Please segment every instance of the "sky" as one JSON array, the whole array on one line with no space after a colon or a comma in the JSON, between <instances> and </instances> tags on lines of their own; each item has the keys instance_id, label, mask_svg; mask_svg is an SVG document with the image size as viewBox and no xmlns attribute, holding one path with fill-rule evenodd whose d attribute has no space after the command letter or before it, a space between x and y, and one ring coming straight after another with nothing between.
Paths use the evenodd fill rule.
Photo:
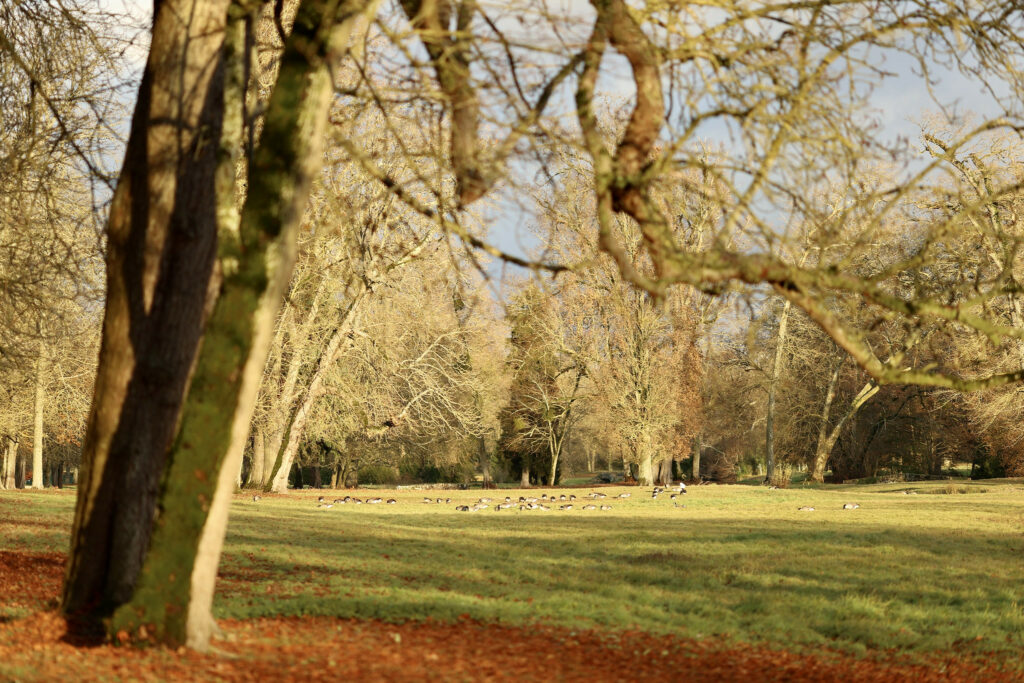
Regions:
<instances>
[{"instance_id":1,"label":"sky","mask_svg":"<svg viewBox=\"0 0 1024 683\"><path fill-rule=\"evenodd\" d=\"M960 74L932 65L938 78L931 92L917 72L917 63L902 55L889 55L879 65L896 75L880 83L871 96L868 115L877 121L879 138L890 143L899 140L912 149L920 149L920 122L925 114L943 109L960 115L971 111L987 116L995 112L991 98L979 84ZM492 198L490 207L483 211L488 225L488 239L504 251L519 256L528 256L539 244L530 227L537 222L519 191ZM634 93L627 62L613 52L604 62L598 92L621 103L630 101ZM575 20L563 36L569 43L580 42L587 32L587 20L593 13L585 0L546 0L546 7L554 13L571 17ZM113 11L127 10L139 24L146 24L152 4L135 0L100 0L99 7ZM500 28L514 38L518 32L527 41L536 28L528 23L518 22L516 16L507 16L499 22ZM728 147L736 144L724 128L703 130L707 143ZM569 113L574 82L569 81L552 107ZM513 266L503 268L500 263L492 262L488 269L499 293L501 274L521 270ZM145 55L144 38L129 54L135 64L141 69ZM530 166L519 164L520 172L529 172Z\"/></svg>"}]
</instances>

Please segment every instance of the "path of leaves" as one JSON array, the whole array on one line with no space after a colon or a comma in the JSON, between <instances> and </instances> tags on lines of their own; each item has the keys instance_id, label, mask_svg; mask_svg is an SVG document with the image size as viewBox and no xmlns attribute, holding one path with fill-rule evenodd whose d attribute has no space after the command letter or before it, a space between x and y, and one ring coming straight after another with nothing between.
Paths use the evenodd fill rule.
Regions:
<instances>
[{"instance_id":1,"label":"path of leaves","mask_svg":"<svg viewBox=\"0 0 1024 683\"><path fill-rule=\"evenodd\" d=\"M608 680L739 681L1024 681L1024 673L1003 671L964 661L936 658L928 665L899 664L832 653L805 655L751 647L726 648L712 640L699 641L635 632L572 631L558 627L508 627L465 620L457 623L413 622L397 625L382 622L325 618L274 618L220 622L226 637L208 654L154 648L146 650L105 646L85 647L66 642L64 621L52 611L62 576L62 558L55 553L0 552L0 615L14 607L31 612L24 618L0 620L0 680L153 681L176 680L203 681L604 681Z\"/></svg>"}]
</instances>

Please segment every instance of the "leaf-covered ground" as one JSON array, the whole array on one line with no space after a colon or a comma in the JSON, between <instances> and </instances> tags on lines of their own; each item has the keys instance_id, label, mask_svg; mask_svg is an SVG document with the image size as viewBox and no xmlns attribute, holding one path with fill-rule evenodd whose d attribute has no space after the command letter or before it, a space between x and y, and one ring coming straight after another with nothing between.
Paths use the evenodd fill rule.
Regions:
<instances>
[{"instance_id":1,"label":"leaf-covered ground","mask_svg":"<svg viewBox=\"0 0 1024 683\"><path fill-rule=\"evenodd\" d=\"M943 486L921 487L915 497L891 487L774 491L745 487L701 487L686 496L684 509L633 488L631 498L615 500L612 511L541 511L455 512L456 503L474 501L480 492L452 492L453 503L425 505L422 492L381 493L399 498L398 505L316 507L314 492L235 503L216 608L225 636L209 655L66 643L62 623L52 612L60 589L73 492L0 492L0 680L642 680L1024 680L1021 667L1024 492L1019 481L973 488L976 495L943 495ZM840 506L851 496L863 505L848 515ZM795 510L802 503L816 506L814 514Z\"/></svg>"}]
</instances>

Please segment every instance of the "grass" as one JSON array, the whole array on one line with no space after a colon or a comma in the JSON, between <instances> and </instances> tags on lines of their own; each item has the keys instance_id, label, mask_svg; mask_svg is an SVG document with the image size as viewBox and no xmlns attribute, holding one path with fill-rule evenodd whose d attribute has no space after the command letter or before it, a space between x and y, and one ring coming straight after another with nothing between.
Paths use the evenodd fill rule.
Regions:
<instances>
[{"instance_id":1,"label":"grass","mask_svg":"<svg viewBox=\"0 0 1024 683\"><path fill-rule=\"evenodd\" d=\"M241 495L234 502L215 609L218 617L323 615L391 620L469 618L515 624L543 621L571 626L670 632L692 637L716 636L790 649L837 649L854 653L893 649L906 653L995 653L1011 662L1024 644L1024 481L986 481L984 488L966 484L973 495L902 495L908 489L922 494L961 492L946 482L773 490L744 486L691 486L684 509L674 508L665 495L654 501L640 488L606 488L613 511L454 511L454 505L476 501L481 491L450 491L452 505L423 505L420 491L397 491L398 505L315 507L316 490L265 498L257 504ZM30 505L38 524L0 529L0 549L65 550L73 502L71 493L0 493L0 520L7 504ZM628 501L610 500L622 490L633 493ZM860 510L841 510L848 500L861 504ZM815 506L815 512L797 511L803 505Z\"/></svg>"}]
</instances>

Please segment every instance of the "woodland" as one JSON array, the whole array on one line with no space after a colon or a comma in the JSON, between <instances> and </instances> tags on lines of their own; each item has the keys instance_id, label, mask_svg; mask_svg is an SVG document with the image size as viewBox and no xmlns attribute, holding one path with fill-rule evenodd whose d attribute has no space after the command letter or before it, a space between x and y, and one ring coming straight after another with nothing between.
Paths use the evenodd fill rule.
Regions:
<instances>
[{"instance_id":1,"label":"woodland","mask_svg":"<svg viewBox=\"0 0 1024 683\"><path fill-rule=\"evenodd\" d=\"M283 500L335 499L363 488L449 485L451 490L596 485L753 484L767 491L935 482L1024 478L1024 51L1024 7L1019 2L874 0L650 2L514 0L156 0L149 4L0 2L0 513L13 514L19 496L68 528L55 583L52 608L72 636L206 651L220 630L211 607L224 582L225 537L240 505L262 502L301 527ZM22 489L69 489L52 503Z\"/></svg>"}]
</instances>

